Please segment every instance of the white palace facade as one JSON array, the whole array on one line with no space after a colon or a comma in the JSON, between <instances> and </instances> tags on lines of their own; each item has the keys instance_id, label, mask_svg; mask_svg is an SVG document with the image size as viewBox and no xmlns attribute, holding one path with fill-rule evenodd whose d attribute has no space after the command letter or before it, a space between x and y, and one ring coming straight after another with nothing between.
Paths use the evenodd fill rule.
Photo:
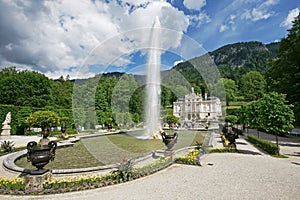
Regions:
<instances>
[{"instance_id":1,"label":"white palace facade","mask_svg":"<svg viewBox=\"0 0 300 200\"><path fill-rule=\"evenodd\" d=\"M216 97L209 97L205 94L204 98L200 95L194 93L194 89L192 87L192 93L188 94L183 98L179 98L176 102L173 102L173 115L179 118L180 126L188 128L203 128L207 126L211 122L217 122L222 115L222 108L220 99Z\"/></svg>"}]
</instances>

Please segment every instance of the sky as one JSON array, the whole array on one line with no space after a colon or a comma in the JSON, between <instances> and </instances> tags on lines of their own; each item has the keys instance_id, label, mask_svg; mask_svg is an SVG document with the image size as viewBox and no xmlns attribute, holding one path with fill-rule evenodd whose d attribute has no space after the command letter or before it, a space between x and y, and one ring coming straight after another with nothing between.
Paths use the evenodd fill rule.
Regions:
<instances>
[{"instance_id":1,"label":"sky","mask_svg":"<svg viewBox=\"0 0 300 200\"><path fill-rule=\"evenodd\" d=\"M7 67L15 66L20 70L31 70L40 72L53 79L69 75L71 79L75 79L91 77L96 74L116 71L139 74L145 73L147 64L147 56L150 49L157 49L161 54L161 70L169 69L179 62L184 61L214 50L222 46L238 42L259 41L266 44L277 41L286 36L293 20L300 13L300 1L292 0L156 0L49 0L45 1L23 0L0 0L0 70ZM151 35L153 27L161 29L160 43L159 47L151 45Z\"/></svg>"}]
</instances>

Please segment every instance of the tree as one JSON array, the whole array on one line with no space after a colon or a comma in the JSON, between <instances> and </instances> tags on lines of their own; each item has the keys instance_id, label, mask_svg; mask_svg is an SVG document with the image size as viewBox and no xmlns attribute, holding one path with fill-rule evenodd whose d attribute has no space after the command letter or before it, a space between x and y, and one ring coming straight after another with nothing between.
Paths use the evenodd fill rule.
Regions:
<instances>
[{"instance_id":1,"label":"tree","mask_svg":"<svg viewBox=\"0 0 300 200\"><path fill-rule=\"evenodd\" d=\"M261 116L260 115L261 121L261 128L265 130L270 133L272 133L276 135L276 139L277 145L278 147L278 139L277 135L285 135L288 131L289 129L293 128L294 118L294 114L292 109L293 105L289 105L287 104L286 95L282 94L279 94L275 92L272 92L272 93L264 95L264 97L258 100L259 104L260 104Z\"/></svg>"},{"instance_id":2,"label":"tree","mask_svg":"<svg viewBox=\"0 0 300 200\"><path fill-rule=\"evenodd\" d=\"M166 117L165 115L165 120L164 121L170 126L168 127L172 127L172 124L176 124L178 121L178 117L177 117L173 115L167 115Z\"/></svg>"},{"instance_id":3,"label":"tree","mask_svg":"<svg viewBox=\"0 0 300 200\"><path fill-rule=\"evenodd\" d=\"M245 100L251 101L256 100L262 97L265 92L266 82L263 76L260 72L256 71L251 71L241 77L240 84L240 89L241 95L245 97Z\"/></svg>"},{"instance_id":4,"label":"tree","mask_svg":"<svg viewBox=\"0 0 300 200\"><path fill-rule=\"evenodd\" d=\"M224 93L224 89L225 87L226 98L226 103L227 107L229 105L229 101L234 101L236 100L237 92L237 85L236 85L234 80L229 79L225 78L222 78L217 82L216 87L218 91L217 92L219 95L224 97L225 95L222 93ZM224 88L223 86L224 84Z\"/></svg>"},{"instance_id":5,"label":"tree","mask_svg":"<svg viewBox=\"0 0 300 200\"><path fill-rule=\"evenodd\" d=\"M109 124L113 122L113 119L111 105L111 99L114 88L117 82L117 80L115 76L109 77L102 76L98 82L95 97L95 106L98 123L102 125L105 124Z\"/></svg>"},{"instance_id":6,"label":"tree","mask_svg":"<svg viewBox=\"0 0 300 200\"><path fill-rule=\"evenodd\" d=\"M117 83L113 91L111 99L111 107L113 115L117 124L123 124L132 123L132 121L130 118L129 108L130 102L131 97L135 91L138 87L133 75L131 75L123 74Z\"/></svg>"},{"instance_id":7,"label":"tree","mask_svg":"<svg viewBox=\"0 0 300 200\"><path fill-rule=\"evenodd\" d=\"M52 105L51 86L51 80L44 75L39 73L26 70L22 71L17 71L15 67L5 69L0 72L0 102L3 104L11 104L20 106L43 107Z\"/></svg>"},{"instance_id":8,"label":"tree","mask_svg":"<svg viewBox=\"0 0 300 200\"><path fill-rule=\"evenodd\" d=\"M227 115L225 118L225 122L233 123L231 124L233 125L237 124L238 120L238 117L234 115Z\"/></svg>"},{"instance_id":9,"label":"tree","mask_svg":"<svg viewBox=\"0 0 300 200\"><path fill-rule=\"evenodd\" d=\"M253 128L256 128L257 132L257 136L259 137L259 130L261 127L261 121L263 117L264 117L262 112L263 112L261 108L260 102L256 101L252 101L252 102L248 104L244 107L245 111L244 111L247 116L248 117L245 117L247 123L248 121L249 126Z\"/></svg>"},{"instance_id":10,"label":"tree","mask_svg":"<svg viewBox=\"0 0 300 200\"><path fill-rule=\"evenodd\" d=\"M243 132L245 129L247 124L248 126L250 119L247 112L247 107L242 105L238 112L238 123L241 124L242 124L243 128Z\"/></svg>"},{"instance_id":11,"label":"tree","mask_svg":"<svg viewBox=\"0 0 300 200\"><path fill-rule=\"evenodd\" d=\"M144 117L144 98L146 94L145 87L139 87L139 88L135 90L135 91L132 95L129 104L129 112L131 113L131 117L132 119L135 123L139 123Z\"/></svg>"},{"instance_id":12,"label":"tree","mask_svg":"<svg viewBox=\"0 0 300 200\"><path fill-rule=\"evenodd\" d=\"M53 98L53 105L58 108L71 108L72 104L72 97L73 83L69 80L68 75L66 79L62 78L64 77L62 75L57 81L53 81L51 84L51 94Z\"/></svg>"},{"instance_id":13,"label":"tree","mask_svg":"<svg viewBox=\"0 0 300 200\"><path fill-rule=\"evenodd\" d=\"M59 121L60 119L58 115L54 112L50 111L37 111L29 115L29 117L27 117L26 122L30 127L37 127L42 128L42 131L46 130L46 128L48 128L59 125Z\"/></svg>"},{"instance_id":14,"label":"tree","mask_svg":"<svg viewBox=\"0 0 300 200\"><path fill-rule=\"evenodd\" d=\"M277 91L275 92L286 94L286 98L290 103L294 104L294 112L296 115L296 123L300 124L300 101L299 103L300 95L300 13L294 20L292 28L288 30L288 34L287 37L281 40L278 55L278 59L272 61L271 65L266 75L267 77L267 81L271 91Z\"/></svg>"}]
</instances>

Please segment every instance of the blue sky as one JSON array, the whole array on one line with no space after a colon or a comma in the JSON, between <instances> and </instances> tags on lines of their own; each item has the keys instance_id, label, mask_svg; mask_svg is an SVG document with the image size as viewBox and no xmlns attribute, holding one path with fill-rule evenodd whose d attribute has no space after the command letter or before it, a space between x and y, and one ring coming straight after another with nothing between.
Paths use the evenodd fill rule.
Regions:
<instances>
[{"instance_id":1,"label":"blue sky","mask_svg":"<svg viewBox=\"0 0 300 200\"><path fill-rule=\"evenodd\" d=\"M62 75L69 75L73 78L84 78L93 76L98 73L116 71L134 73L145 73L148 53L152 47L149 41L151 29L157 16L162 30L161 43L162 61L161 70L168 69L181 60L187 60L230 43L250 41L259 41L266 43L277 41L286 36L294 17L298 15L300 10L300 1L290 0L160 0L156 1L142 0L93 0L71 1L67 0L39 1L0 0L0 69L5 67L14 66L21 70L25 69L38 71L45 74L51 78L57 78Z\"/></svg>"}]
</instances>

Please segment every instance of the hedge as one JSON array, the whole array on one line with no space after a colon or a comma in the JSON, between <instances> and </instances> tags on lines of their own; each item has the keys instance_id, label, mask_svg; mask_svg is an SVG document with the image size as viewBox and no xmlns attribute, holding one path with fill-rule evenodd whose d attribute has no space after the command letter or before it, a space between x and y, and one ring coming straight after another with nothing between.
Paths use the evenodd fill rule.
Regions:
<instances>
[{"instance_id":1,"label":"hedge","mask_svg":"<svg viewBox=\"0 0 300 200\"><path fill-rule=\"evenodd\" d=\"M238 116L240 111L240 108L227 108L226 110L226 114L229 115L233 115Z\"/></svg>"},{"instance_id":2,"label":"hedge","mask_svg":"<svg viewBox=\"0 0 300 200\"><path fill-rule=\"evenodd\" d=\"M279 153L279 148L277 148L276 144L273 143L259 138L253 135L250 135L249 133L248 137L248 141L272 155L276 155L277 153L278 151Z\"/></svg>"},{"instance_id":3,"label":"hedge","mask_svg":"<svg viewBox=\"0 0 300 200\"><path fill-rule=\"evenodd\" d=\"M233 127L232 126L232 130L239 135L243 135L243 131L237 128Z\"/></svg>"},{"instance_id":4,"label":"hedge","mask_svg":"<svg viewBox=\"0 0 300 200\"><path fill-rule=\"evenodd\" d=\"M11 134L14 135L22 135L24 134L24 130L26 127L26 119L30 114L40 110L47 110L56 112L60 117L66 117L69 119L66 121L66 125L68 129L74 129L74 121L72 109L57 109L53 107L47 106L49 107L39 108L23 106L5 105L1 105L0 103L0 122L2 123L5 119L6 116L8 112L11 112L11 124L10 122L11 130Z\"/></svg>"}]
</instances>

